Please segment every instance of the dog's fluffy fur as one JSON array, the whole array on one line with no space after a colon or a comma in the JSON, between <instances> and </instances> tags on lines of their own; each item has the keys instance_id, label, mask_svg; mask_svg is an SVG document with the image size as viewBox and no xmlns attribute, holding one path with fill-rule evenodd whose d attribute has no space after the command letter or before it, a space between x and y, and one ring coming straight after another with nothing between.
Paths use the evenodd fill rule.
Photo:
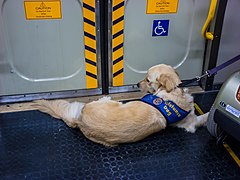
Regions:
<instances>
[{"instance_id":1,"label":"dog's fluffy fur","mask_svg":"<svg viewBox=\"0 0 240 180\"><path fill-rule=\"evenodd\" d=\"M105 97L99 100L91 102L86 104L78 102L70 103L64 100L59 100L51 101L41 100L35 101L34 106L41 111L47 113L56 118L61 119L71 128L79 128L86 137L94 142L102 144L106 146L114 146L123 143L135 142L144 138L151 134L166 128L167 122L163 115L155 108L141 101L134 101L124 104L123 103L111 100L109 97ZM166 100L170 100L176 103L178 106L187 111L192 110L186 118L179 122L171 125L185 129L189 132L194 133L197 127L205 125L208 113L197 117L194 113L194 108L193 97L188 93L187 89L183 90L177 87L182 82L175 70L170 66L164 64L160 64L149 69L146 78L138 84L142 90L150 92Z\"/></svg>"}]
</instances>

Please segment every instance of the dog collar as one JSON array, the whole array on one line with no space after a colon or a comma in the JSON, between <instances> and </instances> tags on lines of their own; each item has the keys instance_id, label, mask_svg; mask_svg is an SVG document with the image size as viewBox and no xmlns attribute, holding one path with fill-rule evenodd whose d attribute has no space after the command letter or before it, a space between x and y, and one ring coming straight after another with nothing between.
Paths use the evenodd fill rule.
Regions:
<instances>
[{"instance_id":1,"label":"dog collar","mask_svg":"<svg viewBox=\"0 0 240 180\"><path fill-rule=\"evenodd\" d=\"M140 99L141 101L146 103L154 107L160 111L166 119L168 124L175 123L180 121L186 117L190 112L191 111L186 111L180 108L177 104L172 101L165 101L161 98L152 94L147 94L141 99Z\"/></svg>"}]
</instances>

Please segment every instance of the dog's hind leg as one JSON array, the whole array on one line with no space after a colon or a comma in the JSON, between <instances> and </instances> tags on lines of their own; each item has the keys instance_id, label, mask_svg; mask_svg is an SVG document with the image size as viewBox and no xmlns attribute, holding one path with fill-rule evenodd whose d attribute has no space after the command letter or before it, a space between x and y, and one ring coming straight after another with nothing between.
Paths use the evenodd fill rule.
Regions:
<instances>
[{"instance_id":1,"label":"dog's hind leg","mask_svg":"<svg viewBox=\"0 0 240 180\"><path fill-rule=\"evenodd\" d=\"M77 102L69 103L68 101L62 100L46 101L48 100L36 100L38 101L34 101L33 107L40 111L48 114L58 119L62 119L69 127L74 128L78 127L79 120L81 115L82 107L83 109L84 105L85 104Z\"/></svg>"}]
</instances>

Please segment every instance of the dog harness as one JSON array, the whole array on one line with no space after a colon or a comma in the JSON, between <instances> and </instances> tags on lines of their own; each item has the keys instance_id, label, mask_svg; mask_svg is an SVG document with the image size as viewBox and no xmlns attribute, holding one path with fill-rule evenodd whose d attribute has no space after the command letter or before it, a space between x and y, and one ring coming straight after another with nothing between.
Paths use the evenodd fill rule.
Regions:
<instances>
[{"instance_id":1,"label":"dog harness","mask_svg":"<svg viewBox=\"0 0 240 180\"><path fill-rule=\"evenodd\" d=\"M152 94L146 94L141 100L141 101L146 103L154 107L160 111L166 119L168 124L175 123L180 121L186 117L190 112L191 111L186 111L180 108L177 104L172 101L165 101L161 98Z\"/></svg>"}]
</instances>

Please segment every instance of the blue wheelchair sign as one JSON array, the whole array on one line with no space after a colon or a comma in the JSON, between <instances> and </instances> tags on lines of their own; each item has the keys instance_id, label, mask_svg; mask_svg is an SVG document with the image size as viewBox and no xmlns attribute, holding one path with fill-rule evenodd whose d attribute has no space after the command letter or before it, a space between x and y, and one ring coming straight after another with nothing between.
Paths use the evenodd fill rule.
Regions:
<instances>
[{"instance_id":1,"label":"blue wheelchair sign","mask_svg":"<svg viewBox=\"0 0 240 180\"><path fill-rule=\"evenodd\" d=\"M168 36L169 20L154 20L153 23L152 36Z\"/></svg>"}]
</instances>

